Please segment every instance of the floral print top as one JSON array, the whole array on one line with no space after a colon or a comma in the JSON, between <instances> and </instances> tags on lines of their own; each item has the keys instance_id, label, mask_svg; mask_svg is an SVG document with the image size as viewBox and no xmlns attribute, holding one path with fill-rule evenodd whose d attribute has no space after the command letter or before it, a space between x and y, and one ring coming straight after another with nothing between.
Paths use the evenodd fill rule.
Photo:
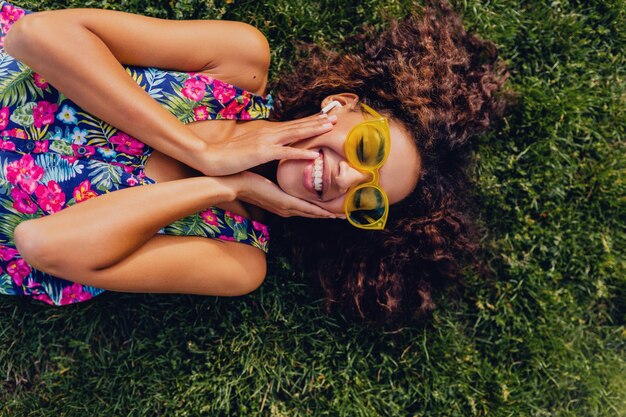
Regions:
<instances>
[{"instance_id":1,"label":"floral print top","mask_svg":"<svg viewBox=\"0 0 626 417\"><path fill-rule=\"evenodd\" d=\"M149 146L84 111L29 68L4 52L2 40L12 25L23 16L31 12L0 0L0 294L26 295L53 305L72 304L90 299L105 290L71 282L34 269L23 260L14 245L13 234L15 227L22 221L55 213L67 207L115 190L156 183L143 172L144 165L152 150ZM153 68L127 66L126 71L150 96L184 123L213 119L254 119L267 118L271 109L271 96L262 97L202 74L161 70ZM269 239L268 227L214 206L203 211L176 221L160 230L160 234L195 236L235 241L251 245L267 252Z\"/></svg>"}]
</instances>

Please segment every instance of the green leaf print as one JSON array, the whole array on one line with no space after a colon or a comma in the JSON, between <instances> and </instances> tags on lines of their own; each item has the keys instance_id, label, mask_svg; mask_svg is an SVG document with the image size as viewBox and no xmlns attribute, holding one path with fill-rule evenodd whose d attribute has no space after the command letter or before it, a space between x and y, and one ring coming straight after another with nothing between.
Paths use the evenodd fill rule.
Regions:
<instances>
[{"instance_id":1,"label":"green leaf print","mask_svg":"<svg viewBox=\"0 0 626 417\"><path fill-rule=\"evenodd\" d=\"M246 240L247 236L247 230L244 224L242 223L236 223L234 228L233 229L234 234L233 235L236 241L241 241Z\"/></svg>"},{"instance_id":2,"label":"green leaf print","mask_svg":"<svg viewBox=\"0 0 626 417\"><path fill-rule=\"evenodd\" d=\"M162 105L167 109L184 124L190 123L195 121L193 109L198 106L202 105L201 103L185 98L180 91L182 87L177 86L172 83L172 87L176 92L178 94L164 93L164 100L162 100Z\"/></svg>"},{"instance_id":3,"label":"green leaf print","mask_svg":"<svg viewBox=\"0 0 626 417\"><path fill-rule=\"evenodd\" d=\"M108 140L119 131L116 128L105 122L87 113L79 112L76 114L82 117L79 118L78 127L83 128L87 127L86 129L88 133L86 137L87 139L87 145L92 146L101 146L112 147Z\"/></svg>"},{"instance_id":4,"label":"green leaf print","mask_svg":"<svg viewBox=\"0 0 626 417\"><path fill-rule=\"evenodd\" d=\"M35 157L35 164L43 168L45 172L41 180L43 183L47 183L51 180L61 183L66 181L75 177L77 173L82 171L82 165L78 164L75 165L55 154L40 154Z\"/></svg>"},{"instance_id":5,"label":"green leaf print","mask_svg":"<svg viewBox=\"0 0 626 417\"><path fill-rule=\"evenodd\" d=\"M0 294L9 295L14 295L15 293L13 289L12 279L11 278L7 273L3 273L0 277Z\"/></svg>"},{"instance_id":6,"label":"green leaf print","mask_svg":"<svg viewBox=\"0 0 626 417\"><path fill-rule=\"evenodd\" d=\"M166 234L178 236L188 236L211 237L216 237L216 235L219 231L219 228L210 225L205 222L198 213L197 213L178 220L164 228Z\"/></svg>"},{"instance_id":7,"label":"green leaf print","mask_svg":"<svg viewBox=\"0 0 626 417\"><path fill-rule=\"evenodd\" d=\"M126 70L127 74L141 87L145 90L145 86L142 85L143 77L143 75L137 72L137 71L127 67Z\"/></svg>"},{"instance_id":8,"label":"green leaf print","mask_svg":"<svg viewBox=\"0 0 626 417\"><path fill-rule=\"evenodd\" d=\"M2 202L3 207L13 213L3 213L2 223L0 221L0 231L4 236L8 237L7 245L11 246L15 246L14 239L13 237L15 228L24 221L40 217L43 213L39 208L37 213L33 214L18 213L12 206L12 201L8 199L4 199Z\"/></svg>"},{"instance_id":9,"label":"green leaf print","mask_svg":"<svg viewBox=\"0 0 626 417\"><path fill-rule=\"evenodd\" d=\"M233 218L227 215L224 216L226 223L231 229L234 229L234 225L235 225Z\"/></svg>"},{"instance_id":10,"label":"green leaf print","mask_svg":"<svg viewBox=\"0 0 626 417\"><path fill-rule=\"evenodd\" d=\"M253 231L250 236L250 243L251 245L260 249L266 252L268 251L268 242L267 240L262 243L259 241L258 237L254 231Z\"/></svg>"},{"instance_id":11,"label":"green leaf print","mask_svg":"<svg viewBox=\"0 0 626 417\"><path fill-rule=\"evenodd\" d=\"M101 191L106 191L119 188L121 177L123 171L122 167L109 164L110 163L95 160L91 160L88 165L89 176L92 177L91 182L95 188Z\"/></svg>"},{"instance_id":12,"label":"green leaf print","mask_svg":"<svg viewBox=\"0 0 626 417\"><path fill-rule=\"evenodd\" d=\"M7 196L11 194L11 185L6 178L6 169L9 162L9 158L0 158L0 193L7 195Z\"/></svg>"},{"instance_id":13,"label":"green leaf print","mask_svg":"<svg viewBox=\"0 0 626 417\"><path fill-rule=\"evenodd\" d=\"M71 156L75 154L74 153L70 143L69 143L64 140L55 140L49 143L49 149L63 155Z\"/></svg>"},{"instance_id":14,"label":"green leaf print","mask_svg":"<svg viewBox=\"0 0 626 417\"><path fill-rule=\"evenodd\" d=\"M33 125L34 121L33 110L36 105L35 102L30 102L16 109L10 116L10 120L24 127L29 127Z\"/></svg>"},{"instance_id":15,"label":"green leaf print","mask_svg":"<svg viewBox=\"0 0 626 417\"><path fill-rule=\"evenodd\" d=\"M13 71L8 71L8 75L4 77L0 77L0 106L12 106L15 104L21 104L38 99L39 97L43 97L43 92L35 86L32 76L32 70L28 67L17 61L19 70Z\"/></svg>"},{"instance_id":16,"label":"green leaf print","mask_svg":"<svg viewBox=\"0 0 626 417\"><path fill-rule=\"evenodd\" d=\"M252 106L248 109L248 112L252 119L264 118L268 118L269 116L269 107L265 106L258 102L254 102Z\"/></svg>"},{"instance_id":17,"label":"green leaf print","mask_svg":"<svg viewBox=\"0 0 626 417\"><path fill-rule=\"evenodd\" d=\"M146 90L151 97L159 102L163 98L162 89L157 87L164 82L167 76L167 72L154 68L147 68L145 74L147 82L147 90Z\"/></svg>"}]
</instances>

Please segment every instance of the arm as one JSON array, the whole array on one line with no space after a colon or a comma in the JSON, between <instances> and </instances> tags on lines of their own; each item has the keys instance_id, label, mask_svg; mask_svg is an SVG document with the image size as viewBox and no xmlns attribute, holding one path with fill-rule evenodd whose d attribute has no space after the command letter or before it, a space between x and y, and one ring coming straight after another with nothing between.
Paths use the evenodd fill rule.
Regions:
<instances>
[{"instance_id":1,"label":"arm","mask_svg":"<svg viewBox=\"0 0 626 417\"><path fill-rule=\"evenodd\" d=\"M14 231L15 244L23 258L33 267L53 275L102 288L122 291L161 292L176 292L215 295L240 295L250 292L260 285L266 274L265 254L259 249L246 244L195 237L154 235L165 225L210 206L239 199L270 210L284 217L295 215L322 218L335 218L333 214L317 206L286 194L274 183L256 174L245 172L240 174L215 178L197 177L119 190L87 200L50 215L20 223Z\"/></svg>"},{"instance_id":2,"label":"arm","mask_svg":"<svg viewBox=\"0 0 626 417\"><path fill-rule=\"evenodd\" d=\"M180 218L219 203L233 200L237 193L231 178L196 177L182 180L120 190L88 200L51 215L21 223L15 230L14 235L16 246L26 261L34 267L48 273L85 284L125 291L198 293L216 295L240 295L251 291L261 283L265 275L265 253L249 245L203 238L154 235L160 228Z\"/></svg>"},{"instance_id":3,"label":"arm","mask_svg":"<svg viewBox=\"0 0 626 417\"><path fill-rule=\"evenodd\" d=\"M264 88L269 62L269 48L263 35L252 26L236 22L214 21L174 21L152 18L114 11L87 9L70 9L47 12L40 12L25 16L14 25L5 38L5 51L27 64L82 108L162 152L204 173L213 161L206 160L216 153L208 150L209 144L195 134L155 101L128 76L121 64L148 66L185 71L209 70L227 81L252 90L260 91Z\"/></svg>"}]
</instances>

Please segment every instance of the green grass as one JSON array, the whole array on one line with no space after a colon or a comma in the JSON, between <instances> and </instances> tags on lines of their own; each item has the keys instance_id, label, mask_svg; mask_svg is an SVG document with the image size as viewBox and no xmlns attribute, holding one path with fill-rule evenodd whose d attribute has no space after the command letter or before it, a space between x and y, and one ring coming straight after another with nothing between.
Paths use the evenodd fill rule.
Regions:
<instances>
[{"instance_id":1,"label":"green grass","mask_svg":"<svg viewBox=\"0 0 626 417\"><path fill-rule=\"evenodd\" d=\"M471 275L457 297L442 297L431 325L404 328L394 332L365 328L323 314L322 303L310 293L306 277L281 257L273 256L267 281L254 295L234 299L193 296L106 294L90 302L58 309L14 297L0 297L0 414L4 416L157 416L538 416L626 416L626 317L625 206L626 4L625 0L532 2L509 0L453 2L466 18L466 26L497 43L512 72L510 87L521 95L519 103L495 132L478 139L476 174L487 235L482 242L495 277L486 281ZM383 14L401 16L411 7L407 1L330 1L276 0L265 6L255 1L169 1L18 1L30 9L86 6L111 8L171 18L221 18L251 22L267 34L273 47L273 73L288 67L294 51L291 41L300 38L333 46L367 22L381 24Z\"/></svg>"}]
</instances>

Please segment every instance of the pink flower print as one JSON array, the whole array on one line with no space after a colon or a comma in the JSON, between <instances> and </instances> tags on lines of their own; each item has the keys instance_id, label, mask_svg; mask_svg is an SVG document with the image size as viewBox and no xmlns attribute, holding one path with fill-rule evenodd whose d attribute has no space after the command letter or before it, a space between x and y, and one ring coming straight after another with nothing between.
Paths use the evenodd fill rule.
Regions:
<instances>
[{"instance_id":1,"label":"pink flower print","mask_svg":"<svg viewBox=\"0 0 626 417\"><path fill-rule=\"evenodd\" d=\"M266 225L260 223L253 220L252 223L253 229L259 231L264 234L268 234L268 229Z\"/></svg>"},{"instance_id":2,"label":"pink flower print","mask_svg":"<svg viewBox=\"0 0 626 417\"><path fill-rule=\"evenodd\" d=\"M131 137L125 133L119 132L118 134L111 137L109 141L114 145L116 150L130 155L140 156L143 153L144 143L141 142Z\"/></svg>"},{"instance_id":3,"label":"pink flower print","mask_svg":"<svg viewBox=\"0 0 626 417\"><path fill-rule=\"evenodd\" d=\"M45 101L39 101L33 109L34 122L35 128L40 128L44 125L49 125L53 123L54 119L54 112L58 109L58 105L56 104Z\"/></svg>"},{"instance_id":4,"label":"pink flower print","mask_svg":"<svg viewBox=\"0 0 626 417\"><path fill-rule=\"evenodd\" d=\"M251 120L251 117L247 110L243 109L240 114L239 116L239 120Z\"/></svg>"},{"instance_id":5,"label":"pink flower print","mask_svg":"<svg viewBox=\"0 0 626 417\"><path fill-rule=\"evenodd\" d=\"M11 191L11 195L14 201L13 206L18 212L28 214L32 214L37 212L38 208L36 204L32 200L28 194L18 188L13 188Z\"/></svg>"},{"instance_id":6,"label":"pink flower print","mask_svg":"<svg viewBox=\"0 0 626 417\"><path fill-rule=\"evenodd\" d=\"M9 120L10 110L9 112L9 107L4 107L0 109L0 130L5 129L8 124Z\"/></svg>"},{"instance_id":7,"label":"pink flower print","mask_svg":"<svg viewBox=\"0 0 626 417\"><path fill-rule=\"evenodd\" d=\"M24 130L16 128L10 130L4 131L0 133L0 136L8 136L22 139L26 139L27 138L26 133Z\"/></svg>"},{"instance_id":8,"label":"pink flower print","mask_svg":"<svg viewBox=\"0 0 626 417\"><path fill-rule=\"evenodd\" d=\"M239 224L244 222L244 217L237 215L227 210L225 210L225 214L229 216L235 220L235 223Z\"/></svg>"},{"instance_id":9,"label":"pink flower print","mask_svg":"<svg viewBox=\"0 0 626 417\"><path fill-rule=\"evenodd\" d=\"M184 96L194 101L200 101L204 97L206 89L206 84L202 81L193 77L186 80L184 86L181 91Z\"/></svg>"},{"instance_id":10,"label":"pink flower print","mask_svg":"<svg viewBox=\"0 0 626 417\"><path fill-rule=\"evenodd\" d=\"M76 202L79 203L94 197L96 197L99 195L91 189L91 184L89 179L82 181L77 187L74 188L73 192L73 196Z\"/></svg>"},{"instance_id":11,"label":"pink flower print","mask_svg":"<svg viewBox=\"0 0 626 417\"><path fill-rule=\"evenodd\" d=\"M9 276L13 279L14 283L18 286L22 286L23 280L26 277L30 274L31 270L30 266L21 258L15 260L11 262L7 265L6 270Z\"/></svg>"},{"instance_id":12,"label":"pink flower print","mask_svg":"<svg viewBox=\"0 0 626 417\"><path fill-rule=\"evenodd\" d=\"M234 237L224 236L226 235L221 235L217 238L224 240L232 241L236 241Z\"/></svg>"},{"instance_id":13,"label":"pink flower print","mask_svg":"<svg viewBox=\"0 0 626 417\"><path fill-rule=\"evenodd\" d=\"M233 99L236 95L236 91L231 85L218 80L215 80L213 84L213 92L215 97L222 103L226 103Z\"/></svg>"},{"instance_id":14,"label":"pink flower print","mask_svg":"<svg viewBox=\"0 0 626 417\"><path fill-rule=\"evenodd\" d=\"M61 155L61 158L67 161L68 161L69 164L73 164L79 159L75 156L71 156Z\"/></svg>"},{"instance_id":15,"label":"pink flower print","mask_svg":"<svg viewBox=\"0 0 626 417\"><path fill-rule=\"evenodd\" d=\"M47 89L48 88L48 84L46 80L40 75L36 73L33 73L34 83L37 87L43 90Z\"/></svg>"},{"instance_id":16,"label":"pink flower print","mask_svg":"<svg viewBox=\"0 0 626 417\"><path fill-rule=\"evenodd\" d=\"M31 277L27 277L23 282L23 286L24 294L30 295L39 300L46 302L52 301L51 300L44 290L41 284L37 282ZM44 295L44 297L41 296Z\"/></svg>"},{"instance_id":17,"label":"pink flower print","mask_svg":"<svg viewBox=\"0 0 626 417\"><path fill-rule=\"evenodd\" d=\"M195 120L198 121L207 120L208 116L208 108L205 106L199 106L195 108L194 107L194 112Z\"/></svg>"},{"instance_id":18,"label":"pink flower print","mask_svg":"<svg viewBox=\"0 0 626 417\"><path fill-rule=\"evenodd\" d=\"M231 101L228 105L217 113L223 118L228 119L232 119L237 118L237 116L248 104L250 100L248 97L243 97L243 101L244 102L240 103L236 100ZM248 120L251 117L245 111ZM239 118L246 118L243 114Z\"/></svg>"},{"instance_id":19,"label":"pink flower print","mask_svg":"<svg viewBox=\"0 0 626 417\"><path fill-rule=\"evenodd\" d=\"M32 296L34 299L45 302L45 303L53 305L54 303L53 301L48 294L44 293L40 294L37 294Z\"/></svg>"},{"instance_id":20,"label":"pink flower print","mask_svg":"<svg viewBox=\"0 0 626 417\"><path fill-rule=\"evenodd\" d=\"M85 291L82 285L75 282L73 285L66 287L62 290L62 295L60 303L62 305L66 305L84 301L91 299L93 296L89 292Z\"/></svg>"},{"instance_id":21,"label":"pink flower print","mask_svg":"<svg viewBox=\"0 0 626 417\"><path fill-rule=\"evenodd\" d=\"M49 141L47 140L42 140L44 141L39 141L35 142L35 147L33 151L33 153L43 153L48 152L49 148Z\"/></svg>"},{"instance_id":22,"label":"pink flower print","mask_svg":"<svg viewBox=\"0 0 626 417\"><path fill-rule=\"evenodd\" d=\"M129 186L136 186L139 182L136 178L132 177L129 177L126 181Z\"/></svg>"},{"instance_id":23,"label":"pink flower print","mask_svg":"<svg viewBox=\"0 0 626 417\"><path fill-rule=\"evenodd\" d=\"M13 141L5 140L0 140L0 149L3 150L15 151L16 149L15 143L11 142Z\"/></svg>"},{"instance_id":24,"label":"pink flower print","mask_svg":"<svg viewBox=\"0 0 626 417\"><path fill-rule=\"evenodd\" d=\"M13 24L22 17L25 13L25 11L14 6L9 4L5 4L0 14L0 23L2 26L2 31L6 34Z\"/></svg>"},{"instance_id":25,"label":"pink flower print","mask_svg":"<svg viewBox=\"0 0 626 417\"><path fill-rule=\"evenodd\" d=\"M190 76L195 77L206 84L210 84L214 82L216 80L215 79L204 74L198 73L190 73L189 72Z\"/></svg>"},{"instance_id":26,"label":"pink flower print","mask_svg":"<svg viewBox=\"0 0 626 417\"><path fill-rule=\"evenodd\" d=\"M44 169L34 163L33 157L29 154L25 154L20 160L8 164L6 168L7 176L7 180L14 185L19 185L24 190L30 194L34 192L37 187L37 182L44 176Z\"/></svg>"},{"instance_id":27,"label":"pink flower print","mask_svg":"<svg viewBox=\"0 0 626 417\"><path fill-rule=\"evenodd\" d=\"M15 249L2 245L0 245L0 259L1 259L6 262L14 258L19 252Z\"/></svg>"},{"instance_id":28,"label":"pink flower print","mask_svg":"<svg viewBox=\"0 0 626 417\"><path fill-rule=\"evenodd\" d=\"M54 180L50 180L47 185L40 184L35 191L40 207L45 211L51 214L60 211L65 203L66 199L65 195L58 183Z\"/></svg>"},{"instance_id":29,"label":"pink flower print","mask_svg":"<svg viewBox=\"0 0 626 417\"><path fill-rule=\"evenodd\" d=\"M200 214L202 218L207 224L215 226L218 226L218 221L217 217L213 212L211 209L208 209L201 213Z\"/></svg>"}]
</instances>

